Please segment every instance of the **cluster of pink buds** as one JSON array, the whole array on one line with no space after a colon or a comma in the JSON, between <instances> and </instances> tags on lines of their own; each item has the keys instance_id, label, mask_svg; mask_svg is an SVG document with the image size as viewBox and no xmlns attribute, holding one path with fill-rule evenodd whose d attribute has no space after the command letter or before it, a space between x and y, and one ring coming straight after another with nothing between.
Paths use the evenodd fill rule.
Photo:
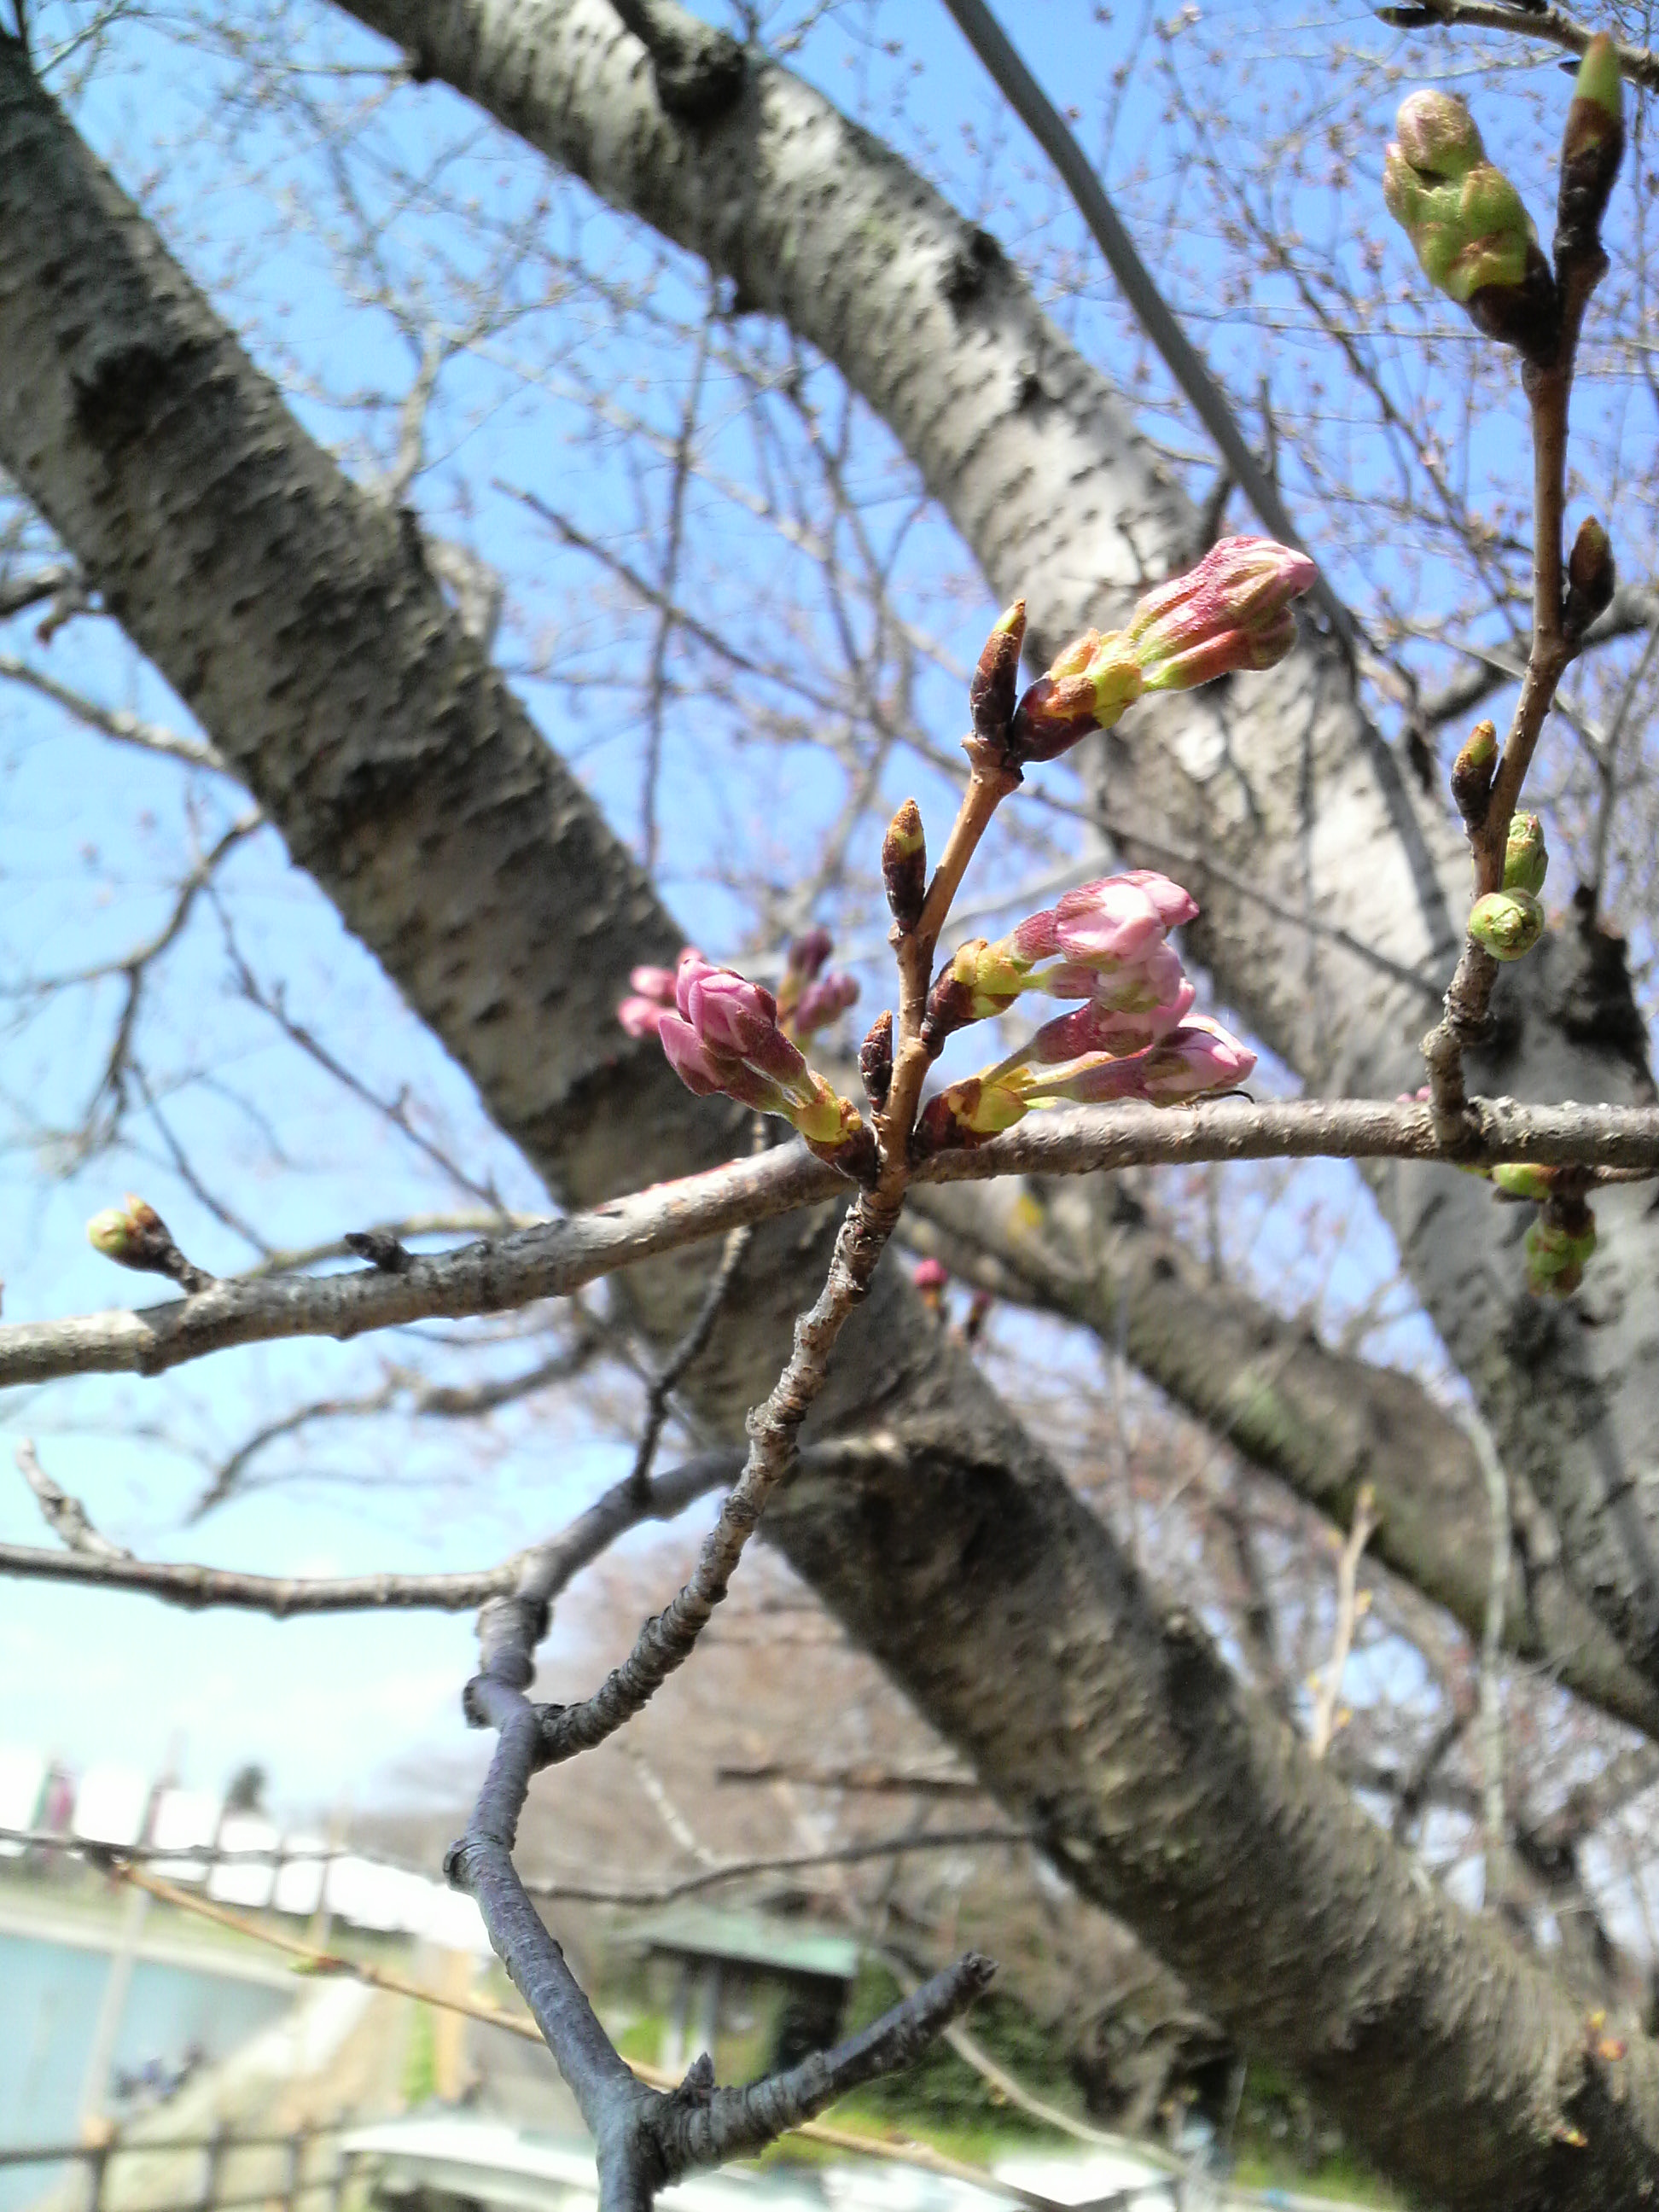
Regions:
<instances>
[{"instance_id":1,"label":"cluster of pink buds","mask_svg":"<svg viewBox=\"0 0 1659 2212\"><path fill-rule=\"evenodd\" d=\"M923 1152L975 1144L1015 1124L1032 1106L1133 1099L1166 1106L1237 1088L1255 1067L1254 1055L1216 1023L1192 1012L1195 994L1167 933L1196 916L1197 905L1184 890L1158 872L1142 870L1082 885L993 945L979 939L963 947L941 971L931 992L923 1036L933 1050L957 1027L1005 1012L1023 992L1033 989L1085 1003L1048 1022L1003 1060L933 1098L921 1115L917 1140Z\"/></svg>"},{"instance_id":2,"label":"cluster of pink buds","mask_svg":"<svg viewBox=\"0 0 1659 2212\"><path fill-rule=\"evenodd\" d=\"M676 1008L676 971L659 966L643 965L635 968L630 974L630 994L617 1007L617 1020L628 1035L636 1038L658 1035L664 1015ZM681 962L702 957L694 948L685 947L680 956Z\"/></svg>"},{"instance_id":3,"label":"cluster of pink buds","mask_svg":"<svg viewBox=\"0 0 1659 2212\"><path fill-rule=\"evenodd\" d=\"M688 948L672 979L662 969L636 969L631 978L635 993L618 1010L618 1019L632 1036L655 1030L671 1066L688 1088L699 1096L724 1094L756 1110L787 1120L817 1153L853 1170L872 1143L857 1109L811 1069L781 1022L778 1001L770 992L733 970L714 966Z\"/></svg>"},{"instance_id":4,"label":"cluster of pink buds","mask_svg":"<svg viewBox=\"0 0 1659 2212\"><path fill-rule=\"evenodd\" d=\"M1139 870L1086 884L1066 894L1054 908L1030 916L996 944L971 939L943 967L930 992L923 1033L931 1051L965 1024L1005 1012L1026 990L1040 990L1054 997L1088 1000L1103 1020L1111 1014L1145 1031L1145 1042L1176 1026L1191 1006L1193 994L1167 933L1195 917L1198 906L1185 890L1156 871Z\"/></svg>"},{"instance_id":5,"label":"cluster of pink buds","mask_svg":"<svg viewBox=\"0 0 1659 2212\"><path fill-rule=\"evenodd\" d=\"M927 1103L918 1125L918 1150L923 1153L975 1145L1013 1125L1031 1108L1062 1103L1099 1104L1128 1100L1159 1106L1177 1105L1238 1089L1256 1064L1254 1054L1212 1019L1196 1015L1137 1051L1091 1051L1060 1066L1005 1064L949 1088Z\"/></svg>"},{"instance_id":6,"label":"cluster of pink buds","mask_svg":"<svg viewBox=\"0 0 1659 2212\"><path fill-rule=\"evenodd\" d=\"M1092 729L1110 728L1146 691L1189 690L1234 672L1266 670L1285 658L1297 640L1293 601L1310 589L1317 572L1307 556L1268 539L1232 537L1218 542L1194 568L1158 587L1139 600L1124 631L1103 634L1091 629L1069 646L1018 702L1007 730L1006 750L1012 765L1054 758Z\"/></svg>"},{"instance_id":7,"label":"cluster of pink buds","mask_svg":"<svg viewBox=\"0 0 1659 2212\"><path fill-rule=\"evenodd\" d=\"M839 1018L858 1000L860 986L851 974L826 969L834 944L829 932L820 925L791 943L777 1001L779 1025L797 1040L803 1041Z\"/></svg>"}]
</instances>

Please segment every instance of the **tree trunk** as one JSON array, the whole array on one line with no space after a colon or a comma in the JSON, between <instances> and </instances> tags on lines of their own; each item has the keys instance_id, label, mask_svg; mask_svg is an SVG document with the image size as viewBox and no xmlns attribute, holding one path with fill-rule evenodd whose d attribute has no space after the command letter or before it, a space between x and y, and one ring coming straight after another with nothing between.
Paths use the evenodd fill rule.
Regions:
<instances>
[{"instance_id":1,"label":"tree trunk","mask_svg":"<svg viewBox=\"0 0 1659 2212\"><path fill-rule=\"evenodd\" d=\"M679 933L442 601L410 526L354 489L305 433L30 76L16 42L0 43L0 459L80 559L85 574L266 803L296 854L472 1075L497 1119L554 1183L576 1200L685 1169L730 1145L738 1117L694 1109L659 1060L620 1038L611 1010L633 961L672 955ZM1644 2042L1617 2060L1595 2049L1570 1998L1432 1891L1293 1735L1231 1677L1189 1618L1164 1613L1112 1540L959 1352L943 1346L890 1266L844 1340L821 1425L896 1429L910 1449L902 1475L793 1486L774 1530L792 1559L1014 1814L1037 1826L1080 1892L1121 1912L1243 2043L1298 2070L1385 2166L1459 2207L1636 2208L1659 2185L1659 2055ZM823 1225L795 1219L765 1230L696 1395L728 1433L777 1367L788 1316L823 1263ZM659 1331L684 1311L688 1272L675 1266L634 1284Z\"/></svg>"}]
</instances>

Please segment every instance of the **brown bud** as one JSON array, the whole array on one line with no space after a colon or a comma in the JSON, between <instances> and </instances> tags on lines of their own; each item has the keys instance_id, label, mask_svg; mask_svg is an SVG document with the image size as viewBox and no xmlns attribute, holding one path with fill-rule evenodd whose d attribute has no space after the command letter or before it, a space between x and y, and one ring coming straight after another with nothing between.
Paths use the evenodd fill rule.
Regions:
<instances>
[{"instance_id":1,"label":"brown bud","mask_svg":"<svg viewBox=\"0 0 1659 2212\"><path fill-rule=\"evenodd\" d=\"M861 1076L872 1111L879 1113L884 1109L891 1084L893 1067L893 1018L890 1011L885 1011L872 1024L860 1047L859 1058Z\"/></svg>"},{"instance_id":2,"label":"brown bud","mask_svg":"<svg viewBox=\"0 0 1659 2212\"><path fill-rule=\"evenodd\" d=\"M1622 161L1625 137L1620 64L1613 41L1603 33L1591 40L1578 70L1562 143L1555 247L1559 264L1600 254L1600 223Z\"/></svg>"},{"instance_id":3,"label":"brown bud","mask_svg":"<svg viewBox=\"0 0 1659 2212\"><path fill-rule=\"evenodd\" d=\"M1485 335L1516 348L1525 359L1547 367L1553 363L1559 348L1561 307L1553 275L1541 249L1533 242L1526 251L1523 275L1518 283L1492 283L1475 287L1464 303L1470 318Z\"/></svg>"},{"instance_id":4,"label":"brown bud","mask_svg":"<svg viewBox=\"0 0 1659 2212\"><path fill-rule=\"evenodd\" d=\"M915 929L924 908L927 882L927 858L925 834L918 804L908 798L895 814L884 836L882 849L882 868L886 896L900 932L908 935Z\"/></svg>"},{"instance_id":5,"label":"brown bud","mask_svg":"<svg viewBox=\"0 0 1659 2212\"><path fill-rule=\"evenodd\" d=\"M987 640L969 684L969 706L975 735L987 744L1000 746L1005 741L1017 698L1019 660L1026 625L1025 600L1017 600L1002 616Z\"/></svg>"},{"instance_id":6,"label":"brown bud","mask_svg":"<svg viewBox=\"0 0 1659 2212\"><path fill-rule=\"evenodd\" d=\"M1478 723L1457 756L1451 770L1450 781L1451 794L1467 826L1473 831L1484 826L1490 793L1498 763L1498 751L1495 726L1489 719Z\"/></svg>"},{"instance_id":7,"label":"brown bud","mask_svg":"<svg viewBox=\"0 0 1659 2212\"><path fill-rule=\"evenodd\" d=\"M937 1058L949 1036L978 1018L974 1012L974 994L971 983L957 975L954 960L944 964L930 989L921 1030L921 1041L931 1058Z\"/></svg>"},{"instance_id":8,"label":"brown bud","mask_svg":"<svg viewBox=\"0 0 1659 2212\"><path fill-rule=\"evenodd\" d=\"M1568 635L1576 639L1611 604L1616 583L1616 569L1608 535L1598 519L1589 517L1581 525L1573 542L1568 562L1568 588L1563 619Z\"/></svg>"}]
</instances>

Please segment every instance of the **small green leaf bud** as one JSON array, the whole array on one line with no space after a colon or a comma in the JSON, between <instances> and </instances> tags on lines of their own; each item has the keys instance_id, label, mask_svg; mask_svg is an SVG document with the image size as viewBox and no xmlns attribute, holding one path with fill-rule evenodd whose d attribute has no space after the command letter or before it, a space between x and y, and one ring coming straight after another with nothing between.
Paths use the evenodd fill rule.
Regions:
<instances>
[{"instance_id":1,"label":"small green leaf bud","mask_svg":"<svg viewBox=\"0 0 1659 2212\"><path fill-rule=\"evenodd\" d=\"M1599 33L1587 46L1575 83L1562 143L1556 243L1558 263L1598 253L1600 222L1621 163L1625 140L1621 69L1616 47L1611 37Z\"/></svg>"},{"instance_id":2,"label":"small green leaf bud","mask_svg":"<svg viewBox=\"0 0 1659 2212\"><path fill-rule=\"evenodd\" d=\"M1487 719L1477 724L1455 760L1450 776L1451 794L1467 825L1473 830L1484 824L1492 781L1499 757L1495 725Z\"/></svg>"},{"instance_id":3,"label":"small green leaf bud","mask_svg":"<svg viewBox=\"0 0 1659 2212\"><path fill-rule=\"evenodd\" d=\"M182 1262L170 1232L153 1206L129 1192L121 1208L106 1208L94 1214L86 1225L88 1241L101 1255L121 1265L138 1271L174 1274Z\"/></svg>"},{"instance_id":4,"label":"small green leaf bud","mask_svg":"<svg viewBox=\"0 0 1659 2212\"><path fill-rule=\"evenodd\" d=\"M1507 890L1486 895L1475 902L1467 922L1468 935L1500 963L1520 959L1531 951L1543 933L1545 921L1544 910L1535 896L1524 890Z\"/></svg>"},{"instance_id":5,"label":"small green leaf bud","mask_svg":"<svg viewBox=\"0 0 1659 2212\"><path fill-rule=\"evenodd\" d=\"M1547 870L1548 860L1541 823L1534 812L1520 812L1512 817L1506 846L1503 886L1505 891L1522 891L1536 896L1542 889Z\"/></svg>"}]
</instances>

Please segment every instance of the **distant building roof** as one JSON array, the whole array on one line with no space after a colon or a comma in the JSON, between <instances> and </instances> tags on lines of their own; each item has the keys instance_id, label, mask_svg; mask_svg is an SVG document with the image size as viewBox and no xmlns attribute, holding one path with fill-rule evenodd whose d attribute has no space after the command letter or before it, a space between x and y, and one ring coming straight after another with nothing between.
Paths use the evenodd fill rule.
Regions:
<instances>
[{"instance_id":1,"label":"distant building roof","mask_svg":"<svg viewBox=\"0 0 1659 2212\"><path fill-rule=\"evenodd\" d=\"M857 1975L860 1948L854 1940L801 1922L700 1905L684 1905L629 1923L626 1939L646 1948L736 1961L787 1972L851 1982Z\"/></svg>"}]
</instances>

